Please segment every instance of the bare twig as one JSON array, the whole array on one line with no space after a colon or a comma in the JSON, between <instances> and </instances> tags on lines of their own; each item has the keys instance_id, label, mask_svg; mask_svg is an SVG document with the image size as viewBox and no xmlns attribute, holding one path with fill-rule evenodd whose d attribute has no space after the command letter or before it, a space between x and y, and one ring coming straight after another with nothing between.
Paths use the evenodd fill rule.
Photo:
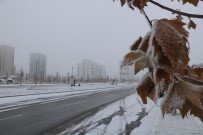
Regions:
<instances>
[{"instance_id":1,"label":"bare twig","mask_svg":"<svg viewBox=\"0 0 203 135\"><path fill-rule=\"evenodd\" d=\"M152 27L152 23L144 10L143 8L142 11L142 12L145 17L147 20L150 27L151 29Z\"/></svg>"},{"instance_id":2,"label":"bare twig","mask_svg":"<svg viewBox=\"0 0 203 135\"><path fill-rule=\"evenodd\" d=\"M198 18L203 19L203 15L195 14L191 14L184 12L178 11L170 8L162 5L152 0L150 0L148 1L155 5L161 8L169 11L173 13L179 14L183 16L186 16L190 18ZM203 0L200 0L202 1L203 1Z\"/></svg>"}]
</instances>

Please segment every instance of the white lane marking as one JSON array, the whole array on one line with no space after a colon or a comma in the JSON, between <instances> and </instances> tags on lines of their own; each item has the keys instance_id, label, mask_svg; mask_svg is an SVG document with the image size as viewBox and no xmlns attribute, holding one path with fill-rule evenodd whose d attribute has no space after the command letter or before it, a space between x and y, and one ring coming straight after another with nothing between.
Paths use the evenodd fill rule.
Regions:
<instances>
[{"instance_id":1,"label":"white lane marking","mask_svg":"<svg viewBox=\"0 0 203 135\"><path fill-rule=\"evenodd\" d=\"M22 107L17 107L6 109L4 109L0 110L0 112L4 112L12 110L14 110L27 107L28 106L20 106Z\"/></svg>"},{"instance_id":2,"label":"white lane marking","mask_svg":"<svg viewBox=\"0 0 203 135\"><path fill-rule=\"evenodd\" d=\"M85 114L80 117L73 120L68 123L70 123L74 122L78 120L87 116L88 115L92 113L90 112L89 112Z\"/></svg>"},{"instance_id":3,"label":"white lane marking","mask_svg":"<svg viewBox=\"0 0 203 135\"><path fill-rule=\"evenodd\" d=\"M62 98L58 98L53 100L42 101L42 103L38 103L41 105L51 103L62 101L70 99L77 97L79 97L77 95L75 96ZM82 97L81 95L80 97ZM84 102L86 102L85 100ZM84 95L84 97L85 97L85 96ZM81 103L82 103L82 102L81 101ZM77 104L77 103L76 102L76 104Z\"/></svg>"},{"instance_id":4,"label":"white lane marking","mask_svg":"<svg viewBox=\"0 0 203 135\"><path fill-rule=\"evenodd\" d=\"M9 117L0 119L0 121L2 121L15 118L24 116L22 115L17 115L15 116Z\"/></svg>"}]
</instances>

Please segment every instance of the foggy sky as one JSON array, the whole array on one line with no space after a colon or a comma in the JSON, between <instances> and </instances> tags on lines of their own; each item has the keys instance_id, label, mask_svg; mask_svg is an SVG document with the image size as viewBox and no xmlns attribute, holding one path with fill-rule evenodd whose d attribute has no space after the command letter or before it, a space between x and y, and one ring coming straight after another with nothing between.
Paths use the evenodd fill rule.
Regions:
<instances>
[{"instance_id":1,"label":"foggy sky","mask_svg":"<svg viewBox=\"0 0 203 135\"><path fill-rule=\"evenodd\" d=\"M47 55L47 74L54 74L57 72L62 75L66 75L71 72L72 66L74 67L74 74L76 71L77 63L80 63L84 59L89 59L105 66L108 74L113 77L117 76L119 72L119 63L123 57L129 50L130 45L140 36L144 36L150 29L144 17L140 14L138 10L133 11L126 7L121 8L119 1L113 2L113 0L0 0L0 44L6 44L15 47L15 62L16 70L18 71L22 65L25 72L29 72L29 67L30 53L38 52ZM193 19L197 24L197 30L190 30L190 36L189 40L191 45L191 51L190 55L191 59L191 64L203 62L203 37L203 20ZM147 8L146 10L151 20L166 17L168 18L173 17L171 13L161 10L158 8L150 5L151 8ZM184 9L180 3L175 8L179 8L184 11L191 11L195 13L203 14L203 4L199 4L199 9L195 9L190 5Z\"/></svg>"}]
</instances>

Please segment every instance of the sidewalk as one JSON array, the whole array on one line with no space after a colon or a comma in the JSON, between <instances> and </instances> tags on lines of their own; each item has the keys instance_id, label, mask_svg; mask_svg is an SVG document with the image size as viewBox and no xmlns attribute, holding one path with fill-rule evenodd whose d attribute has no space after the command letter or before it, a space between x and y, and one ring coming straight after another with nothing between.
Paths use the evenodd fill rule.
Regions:
<instances>
[{"instance_id":1,"label":"sidewalk","mask_svg":"<svg viewBox=\"0 0 203 135\"><path fill-rule=\"evenodd\" d=\"M190 115L187 117L183 119L181 115L179 114L174 115L170 114L168 114L164 116L164 118L161 116L160 116L158 121L155 126L155 128L154 135L203 135L203 131L202 122L196 118Z\"/></svg>"}]
</instances>

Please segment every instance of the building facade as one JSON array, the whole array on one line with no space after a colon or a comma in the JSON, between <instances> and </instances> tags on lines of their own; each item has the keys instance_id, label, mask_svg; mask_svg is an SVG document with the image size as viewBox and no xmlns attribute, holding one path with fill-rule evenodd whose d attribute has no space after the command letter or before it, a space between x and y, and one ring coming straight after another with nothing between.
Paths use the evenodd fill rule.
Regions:
<instances>
[{"instance_id":1,"label":"building facade","mask_svg":"<svg viewBox=\"0 0 203 135\"><path fill-rule=\"evenodd\" d=\"M77 66L77 79L83 81L97 81L104 80L106 77L106 71L104 66L102 65L100 65L90 60L86 59L81 62L83 63L79 63Z\"/></svg>"},{"instance_id":2,"label":"building facade","mask_svg":"<svg viewBox=\"0 0 203 135\"><path fill-rule=\"evenodd\" d=\"M36 79L35 77L39 78L40 77L44 77L45 79L46 75L46 62L47 60L46 55L39 53L32 53L30 56L30 67L29 72L31 80L32 79Z\"/></svg>"},{"instance_id":3,"label":"building facade","mask_svg":"<svg viewBox=\"0 0 203 135\"><path fill-rule=\"evenodd\" d=\"M119 78L120 82L131 82L135 80L134 75L134 70L133 66L123 66L125 67L120 66L120 77Z\"/></svg>"},{"instance_id":4,"label":"building facade","mask_svg":"<svg viewBox=\"0 0 203 135\"><path fill-rule=\"evenodd\" d=\"M6 45L0 45L0 77L8 77L12 75L14 75L15 70L14 63L14 47Z\"/></svg>"}]
</instances>

